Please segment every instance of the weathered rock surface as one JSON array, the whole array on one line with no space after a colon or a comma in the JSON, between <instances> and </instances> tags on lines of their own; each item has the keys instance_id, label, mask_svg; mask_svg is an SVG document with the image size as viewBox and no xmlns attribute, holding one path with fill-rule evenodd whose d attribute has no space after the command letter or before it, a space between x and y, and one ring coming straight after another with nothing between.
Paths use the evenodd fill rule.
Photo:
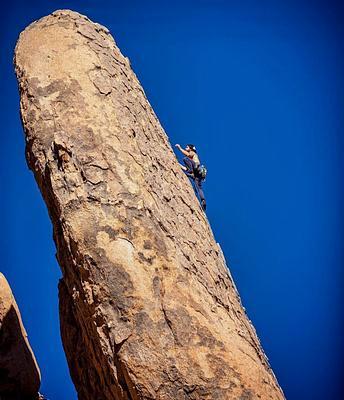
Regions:
<instances>
[{"instance_id":1,"label":"weathered rock surface","mask_svg":"<svg viewBox=\"0 0 344 400\"><path fill-rule=\"evenodd\" d=\"M36 361L27 338L27 334L22 322L20 313L10 287L4 275L0 272L0 400L19 400L23 399L32 400L38 398L38 392L40 385L40 372Z\"/></svg>"},{"instance_id":2,"label":"weathered rock surface","mask_svg":"<svg viewBox=\"0 0 344 400\"><path fill-rule=\"evenodd\" d=\"M181 171L165 134L126 58L120 53L107 29L77 13L69 11L57 11L29 26L20 36L15 53L15 65L21 97L21 114L26 137L26 155L47 205L53 225L58 259L63 275L60 285L60 312L62 337L72 377L80 399L163 399L167 400L188 399L284 399L283 395L270 368L253 328L244 311L220 250L188 180Z\"/></svg>"}]
</instances>

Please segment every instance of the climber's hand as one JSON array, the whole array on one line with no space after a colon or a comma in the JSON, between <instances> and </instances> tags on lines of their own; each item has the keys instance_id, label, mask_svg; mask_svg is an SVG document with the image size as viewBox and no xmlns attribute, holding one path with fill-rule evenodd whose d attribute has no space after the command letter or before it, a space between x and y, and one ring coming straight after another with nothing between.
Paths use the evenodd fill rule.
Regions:
<instances>
[{"instance_id":1,"label":"climber's hand","mask_svg":"<svg viewBox=\"0 0 344 400\"><path fill-rule=\"evenodd\" d=\"M174 146L180 149L181 148L180 144L177 144Z\"/></svg>"}]
</instances>

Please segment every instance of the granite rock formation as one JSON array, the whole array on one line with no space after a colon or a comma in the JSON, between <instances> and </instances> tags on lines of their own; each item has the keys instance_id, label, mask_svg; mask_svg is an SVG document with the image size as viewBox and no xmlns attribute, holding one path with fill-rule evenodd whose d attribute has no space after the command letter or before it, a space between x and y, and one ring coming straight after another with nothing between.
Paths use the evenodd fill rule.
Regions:
<instances>
[{"instance_id":1,"label":"granite rock formation","mask_svg":"<svg viewBox=\"0 0 344 400\"><path fill-rule=\"evenodd\" d=\"M40 372L35 358L28 341L27 334L23 325L18 307L9 285L4 275L0 272L0 400L31 400L38 399L38 392L40 385Z\"/></svg>"},{"instance_id":2,"label":"granite rock formation","mask_svg":"<svg viewBox=\"0 0 344 400\"><path fill-rule=\"evenodd\" d=\"M187 178L181 171L166 135L151 107L128 59L122 55L106 28L75 12L60 10L33 23L21 33L15 52L15 68L19 84L21 113L26 139L26 155L48 208L53 227L58 259L63 275L59 286L61 333L71 375L81 400L159 399L163 400L196 399L265 399L278 400L284 397L261 347L255 331L245 313L221 252Z\"/></svg>"}]
</instances>

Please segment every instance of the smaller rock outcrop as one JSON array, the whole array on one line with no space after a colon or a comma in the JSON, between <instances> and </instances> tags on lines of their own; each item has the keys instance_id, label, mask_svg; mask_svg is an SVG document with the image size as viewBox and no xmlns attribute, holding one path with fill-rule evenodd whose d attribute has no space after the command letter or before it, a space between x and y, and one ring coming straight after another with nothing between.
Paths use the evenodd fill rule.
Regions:
<instances>
[{"instance_id":1,"label":"smaller rock outcrop","mask_svg":"<svg viewBox=\"0 0 344 400\"><path fill-rule=\"evenodd\" d=\"M38 392L40 385L40 371L29 343L25 329L22 322L20 313L10 287L4 275L0 273L0 400L31 400L40 398Z\"/></svg>"}]
</instances>

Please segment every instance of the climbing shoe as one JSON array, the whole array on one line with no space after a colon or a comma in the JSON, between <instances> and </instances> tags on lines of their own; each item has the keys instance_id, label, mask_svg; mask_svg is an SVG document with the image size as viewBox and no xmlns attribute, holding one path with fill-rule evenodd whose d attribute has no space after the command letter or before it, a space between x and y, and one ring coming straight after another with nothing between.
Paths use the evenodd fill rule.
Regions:
<instances>
[{"instance_id":1,"label":"climbing shoe","mask_svg":"<svg viewBox=\"0 0 344 400\"><path fill-rule=\"evenodd\" d=\"M203 200L202 199L201 203L202 208L205 212L206 208L206 202L207 201Z\"/></svg>"}]
</instances>

